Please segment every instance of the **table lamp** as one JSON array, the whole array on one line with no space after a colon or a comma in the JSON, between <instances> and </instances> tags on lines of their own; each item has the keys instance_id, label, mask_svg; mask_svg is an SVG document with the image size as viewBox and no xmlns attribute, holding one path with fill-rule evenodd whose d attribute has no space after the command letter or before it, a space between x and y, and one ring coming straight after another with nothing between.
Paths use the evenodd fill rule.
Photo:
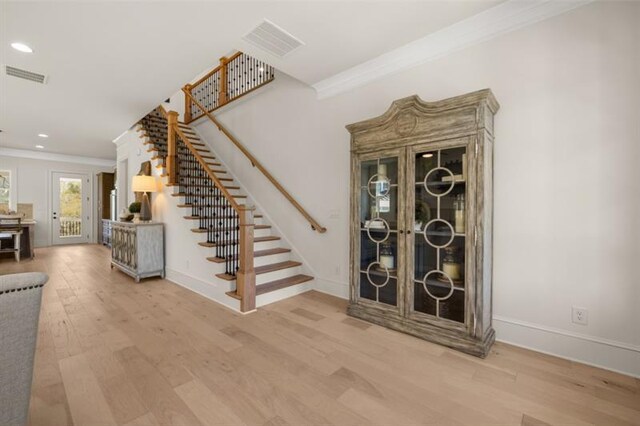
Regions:
<instances>
[{"instance_id":1,"label":"table lamp","mask_svg":"<svg viewBox=\"0 0 640 426\"><path fill-rule=\"evenodd\" d=\"M143 198L141 203L140 218L141 221L150 221L152 217L150 204L147 192L156 192L157 190L156 180L154 176L135 175L132 180L132 192L143 192Z\"/></svg>"}]
</instances>

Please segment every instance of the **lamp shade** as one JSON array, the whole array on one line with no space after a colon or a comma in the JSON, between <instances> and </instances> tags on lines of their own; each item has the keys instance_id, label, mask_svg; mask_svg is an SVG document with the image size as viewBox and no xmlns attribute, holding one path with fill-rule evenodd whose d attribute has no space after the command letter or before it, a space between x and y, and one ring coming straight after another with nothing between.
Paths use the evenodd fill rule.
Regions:
<instances>
[{"instance_id":1,"label":"lamp shade","mask_svg":"<svg viewBox=\"0 0 640 426\"><path fill-rule=\"evenodd\" d=\"M132 192L157 192L157 187L156 180L154 176L149 176L135 175L132 180Z\"/></svg>"}]
</instances>

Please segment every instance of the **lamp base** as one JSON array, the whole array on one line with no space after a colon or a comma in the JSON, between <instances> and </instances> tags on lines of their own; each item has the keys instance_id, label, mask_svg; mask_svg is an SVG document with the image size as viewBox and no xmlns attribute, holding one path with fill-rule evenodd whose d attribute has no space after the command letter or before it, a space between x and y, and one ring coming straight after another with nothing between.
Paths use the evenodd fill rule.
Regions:
<instances>
[{"instance_id":1,"label":"lamp base","mask_svg":"<svg viewBox=\"0 0 640 426\"><path fill-rule=\"evenodd\" d=\"M140 216L140 220L143 221L150 221L152 218L151 208L148 196L146 192L144 192L141 204Z\"/></svg>"}]
</instances>

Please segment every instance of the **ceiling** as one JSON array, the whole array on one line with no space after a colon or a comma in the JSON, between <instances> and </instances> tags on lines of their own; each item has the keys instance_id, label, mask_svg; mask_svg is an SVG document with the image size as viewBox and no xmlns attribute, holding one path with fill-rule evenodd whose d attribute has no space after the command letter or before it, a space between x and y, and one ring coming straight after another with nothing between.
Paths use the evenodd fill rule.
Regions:
<instances>
[{"instance_id":1,"label":"ceiling","mask_svg":"<svg viewBox=\"0 0 640 426\"><path fill-rule=\"evenodd\" d=\"M4 75L4 68L0 80L0 147L36 150L35 145L44 145L47 152L111 159L115 159L115 146L112 141L141 117L201 72L214 66L218 58L238 48L268 61L277 68L310 85L496 5L499 1L474 1L379 2L270 2L186 2L44 2L0 1L0 63L48 75L47 83L42 85ZM265 17L303 41L305 45L283 59L273 58L241 40L242 36L261 22ZM30 54L17 52L9 46L15 41L24 42L35 50ZM49 134L47 139L37 137L39 133Z\"/></svg>"}]
</instances>

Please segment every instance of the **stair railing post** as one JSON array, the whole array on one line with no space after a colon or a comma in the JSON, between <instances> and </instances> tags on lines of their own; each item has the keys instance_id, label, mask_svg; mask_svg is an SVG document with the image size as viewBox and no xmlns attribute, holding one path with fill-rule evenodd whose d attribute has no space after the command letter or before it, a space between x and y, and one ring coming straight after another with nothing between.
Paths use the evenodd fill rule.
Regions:
<instances>
[{"instance_id":1,"label":"stair railing post","mask_svg":"<svg viewBox=\"0 0 640 426\"><path fill-rule=\"evenodd\" d=\"M254 266L254 207L248 207L245 205L240 205L238 210L239 218L239 267L236 277L236 290L237 294L241 299L241 304L240 308L241 312L249 312L256 309L256 276Z\"/></svg>"},{"instance_id":2,"label":"stair railing post","mask_svg":"<svg viewBox=\"0 0 640 426\"><path fill-rule=\"evenodd\" d=\"M192 121L192 102L190 97L186 96L185 97L184 122L188 124ZM192 86L191 84L187 84L186 83L185 88L191 95L192 93Z\"/></svg>"},{"instance_id":3,"label":"stair railing post","mask_svg":"<svg viewBox=\"0 0 640 426\"><path fill-rule=\"evenodd\" d=\"M227 82L228 76L227 69L228 57L220 57L220 78L219 82L220 82L218 105L220 107L227 103Z\"/></svg>"},{"instance_id":4,"label":"stair railing post","mask_svg":"<svg viewBox=\"0 0 640 426\"><path fill-rule=\"evenodd\" d=\"M167 137L168 151L166 160L166 164L168 177L168 185L177 185L177 148L176 131L178 120L178 113L175 111L168 111L167 116L168 125L167 132Z\"/></svg>"}]
</instances>

